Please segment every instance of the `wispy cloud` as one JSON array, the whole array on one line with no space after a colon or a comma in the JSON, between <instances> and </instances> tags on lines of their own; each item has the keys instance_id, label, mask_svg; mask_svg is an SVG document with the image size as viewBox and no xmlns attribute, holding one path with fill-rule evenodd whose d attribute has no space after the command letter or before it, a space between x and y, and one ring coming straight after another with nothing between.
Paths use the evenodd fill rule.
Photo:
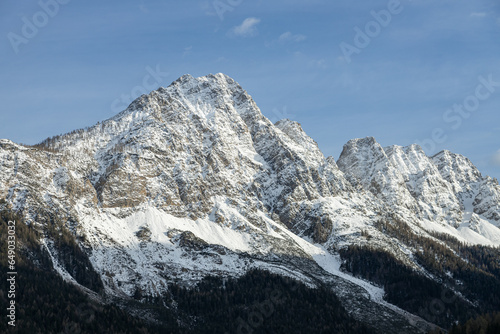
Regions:
<instances>
[{"instance_id":1,"label":"wispy cloud","mask_svg":"<svg viewBox=\"0 0 500 334\"><path fill-rule=\"evenodd\" d=\"M233 27L230 32L230 35L240 37L248 37L253 36L257 34L257 27L256 27L261 21L260 19L253 17L251 17L244 20L241 25Z\"/></svg>"},{"instance_id":2,"label":"wispy cloud","mask_svg":"<svg viewBox=\"0 0 500 334\"><path fill-rule=\"evenodd\" d=\"M487 14L484 12L473 12L469 15L472 17L478 18L482 18L486 16Z\"/></svg>"},{"instance_id":3,"label":"wispy cloud","mask_svg":"<svg viewBox=\"0 0 500 334\"><path fill-rule=\"evenodd\" d=\"M183 57L185 57L191 54L192 52L193 47L191 46L184 48Z\"/></svg>"},{"instance_id":4,"label":"wispy cloud","mask_svg":"<svg viewBox=\"0 0 500 334\"><path fill-rule=\"evenodd\" d=\"M500 150L498 150L491 158L491 164L495 166L500 167Z\"/></svg>"},{"instance_id":5,"label":"wispy cloud","mask_svg":"<svg viewBox=\"0 0 500 334\"><path fill-rule=\"evenodd\" d=\"M289 32L286 32L281 35L280 34L279 40L284 42L288 41L299 42L303 41L307 38L306 36L301 34L297 34L295 35L288 31Z\"/></svg>"}]
</instances>

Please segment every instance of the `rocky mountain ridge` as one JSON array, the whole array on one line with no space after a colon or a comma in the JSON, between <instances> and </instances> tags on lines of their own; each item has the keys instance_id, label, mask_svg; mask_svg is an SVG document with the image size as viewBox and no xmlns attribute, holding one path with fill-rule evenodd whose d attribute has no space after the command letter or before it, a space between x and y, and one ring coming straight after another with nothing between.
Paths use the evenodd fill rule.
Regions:
<instances>
[{"instance_id":1,"label":"rocky mountain ridge","mask_svg":"<svg viewBox=\"0 0 500 334\"><path fill-rule=\"evenodd\" d=\"M350 312L362 320L367 311L372 321L389 330L394 322L407 322L409 334L430 328L427 322L385 301L383 289L340 270L341 261L337 251L350 245L363 245L385 250L410 268L432 277L415 259L416 248L403 243L380 229L380 221L403 221L412 232L446 246L435 234L446 234L466 243L496 246L500 245L500 187L495 179L484 177L466 157L445 151L428 158L419 146L381 148L374 138L356 139L347 142L338 161L324 155L296 121L282 120L273 124L263 115L249 94L224 73L197 78L185 75L166 87L141 96L120 114L89 128L50 138L31 148L0 139L0 199L4 199L2 206L22 214L30 224L43 231L56 221L70 230L87 254L108 295L130 298L136 294L158 296L166 294L170 282L192 285L211 274L227 277L237 277L256 267L292 277L314 286L318 280L330 285L347 305ZM71 274L48 235L41 243L52 256L55 269L67 280L80 284Z\"/></svg>"}]
</instances>

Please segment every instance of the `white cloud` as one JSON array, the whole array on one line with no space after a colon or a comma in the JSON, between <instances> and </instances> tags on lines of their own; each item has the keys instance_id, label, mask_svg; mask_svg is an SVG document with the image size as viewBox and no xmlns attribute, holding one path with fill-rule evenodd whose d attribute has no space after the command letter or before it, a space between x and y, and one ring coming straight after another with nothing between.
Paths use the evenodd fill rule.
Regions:
<instances>
[{"instance_id":1,"label":"white cloud","mask_svg":"<svg viewBox=\"0 0 500 334\"><path fill-rule=\"evenodd\" d=\"M491 159L491 163L495 166L500 167L500 150L499 150L494 154L493 155Z\"/></svg>"},{"instance_id":2,"label":"white cloud","mask_svg":"<svg viewBox=\"0 0 500 334\"><path fill-rule=\"evenodd\" d=\"M257 18L251 17L244 20L241 25L233 27L230 31L232 35L237 36L246 37L253 36L257 33L257 29L256 26L261 20Z\"/></svg>"},{"instance_id":3,"label":"white cloud","mask_svg":"<svg viewBox=\"0 0 500 334\"><path fill-rule=\"evenodd\" d=\"M473 12L469 15L472 17L481 18L486 16L487 14L484 12Z\"/></svg>"},{"instance_id":4,"label":"white cloud","mask_svg":"<svg viewBox=\"0 0 500 334\"><path fill-rule=\"evenodd\" d=\"M300 34L295 35L288 31L288 32L283 33L279 38L280 41L289 41L300 42L305 40L307 36Z\"/></svg>"}]
</instances>

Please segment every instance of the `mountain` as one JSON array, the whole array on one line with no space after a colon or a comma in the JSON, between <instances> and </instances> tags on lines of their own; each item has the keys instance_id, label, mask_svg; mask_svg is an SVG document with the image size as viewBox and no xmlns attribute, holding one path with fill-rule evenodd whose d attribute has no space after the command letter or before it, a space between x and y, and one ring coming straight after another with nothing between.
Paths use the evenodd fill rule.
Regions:
<instances>
[{"instance_id":1,"label":"mountain","mask_svg":"<svg viewBox=\"0 0 500 334\"><path fill-rule=\"evenodd\" d=\"M497 180L483 176L467 158L445 150L432 157L427 157L421 147L413 145L407 147L393 146L383 148L372 138L351 140L346 144L338 162L340 168L351 182L359 185L393 207L408 220L413 216L424 230L450 234L461 241L477 244L498 246L500 241L499 229L500 225L499 208L500 188Z\"/></svg>"},{"instance_id":2,"label":"mountain","mask_svg":"<svg viewBox=\"0 0 500 334\"><path fill-rule=\"evenodd\" d=\"M354 139L346 144L338 161L324 155L297 122L284 119L273 125L261 112L249 94L234 80L222 73L198 78L186 74L168 86L139 97L124 111L91 127L49 138L34 146L19 145L8 140L0 140L0 208L21 215L26 225L38 231L40 244L58 274L100 302L136 300L147 304L153 298L170 298L160 304L167 309L176 310L175 286L193 289L210 276L238 280L257 268L295 280L308 287L331 290L352 318L386 333L421 333L438 326L446 326L469 315L500 308L499 295L491 292L500 282L498 256L500 241L500 187L497 180L482 175L466 157L446 151L429 158L418 145L381 147L374 138ZM402 286L396 278L416 284L415 288ZM482 289L473 286L480 280L487 282ZM140 307L124 306L136 315Z\"/></svg>"}]
</instances>

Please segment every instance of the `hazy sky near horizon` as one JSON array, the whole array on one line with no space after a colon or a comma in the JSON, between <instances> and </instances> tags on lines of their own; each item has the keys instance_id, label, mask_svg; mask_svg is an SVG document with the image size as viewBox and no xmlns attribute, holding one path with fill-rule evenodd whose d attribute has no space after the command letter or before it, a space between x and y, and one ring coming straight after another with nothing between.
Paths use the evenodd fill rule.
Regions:
<instances>
[{"instance_id":1,"label":"hazy sky near horizon","mask_svg":"<svg viewBox=\"0 0 500 334\"><path fill-rule=\"evenodd\" d=\"M373 136L384 146L420 143L430 156L445 148L469 157L483 173L500 178L500 3L496 0L441 0L340 1L314 0L262 1L238 0L180 1L134 0L110 1L43 0L24 2L6 1L0 2L0 137L32 145L47 137L91 125L113 116L141 94L169 84L185 73L197 76L222 72L232 77L246 89L267 117L274 121L287 117L300 122L307 133L316 140L324 153L337 159L348 139Z\"/></svg>"}]
</instances>

